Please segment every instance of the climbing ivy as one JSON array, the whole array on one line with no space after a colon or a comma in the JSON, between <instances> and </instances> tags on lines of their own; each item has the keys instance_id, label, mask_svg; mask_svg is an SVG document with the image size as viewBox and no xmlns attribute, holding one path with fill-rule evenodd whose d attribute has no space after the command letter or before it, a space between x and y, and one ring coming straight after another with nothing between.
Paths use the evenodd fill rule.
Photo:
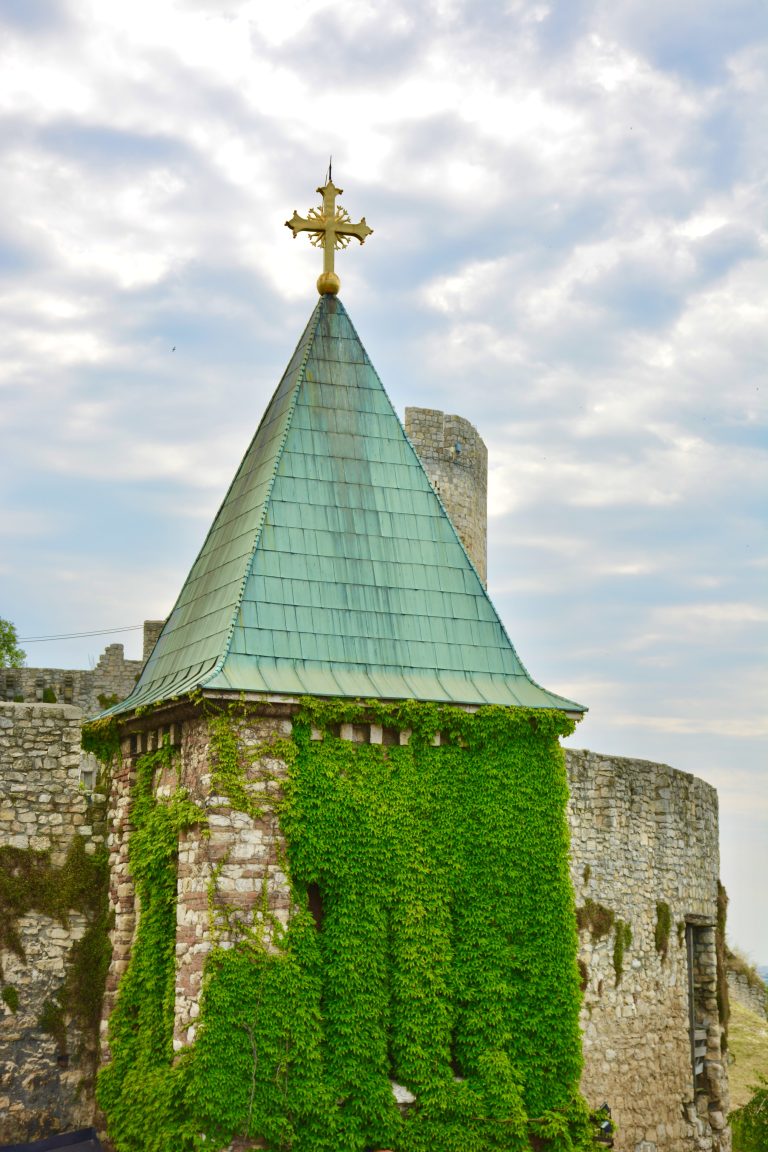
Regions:
<instances>
[{"instance_id":1,"label":"climbing ivy","mask_svg":"<svg viewBox=\"0 0 768 1152\"><path fill-rule=\"evenodd\" d=\"M258 821L262 815L261 795L257 801L253 788L246 779L246 766L259 764L259 790L271 779L277 779L262 765L270 760L278 760L284 764L291 764L295 758L296 750L293 741L275 736L270 741L262 741L249 748L238 736L238 724L247 724L249 718L247 706L243 700L225 710L211 705L203 699L203 707L208 718L211 764L211 788L213 795L222 795L228 799L233 808Z\"/></svg>"},{"instance_id":2,"label":"climbing ivy","mask_svg":"<svg viewBox=\"0 0 768 1152\"><path fill-rule=\"evenodd\" d=\"M172 1051L177 839L180 830L202 819L181 789L169 802L153 798L152 779L164 752L140 759L134 798L130 862L142 909L137 935L110 1025L111 1063L100 1076L98 1097L118 1152L160 1152L222 1147L235 1137L261 1139L271 1152L355 1152L384 1147L400 1152L522 1152L531 1148L565 1152L593 1148L591 1117L578 1092L581 1063L575 918L568 870L567 785L559 738L573 728L563 713L487 707L474 714L436 704L303 700L290 738L251 750L242 746L243 705L210 712L212 787L256 820L263 814L249 787L248 763L280 754L288 769L278 810L295 908L287 928L271 923L270 946L256 931L215 947L208 958L196 1042L175 1060ZM370 722L410 733L407 744L358 744L338 738L338 725ZM402 1117L392 1095L391 1080L409 1087L418 1102Z\"/></svg>"},{"instance_id":3,"label":"climbing ivy","mask_svg":"<svg viewBox=\"0 0 768 1152\"><path fill-rule=\"evenodd\" d=\"M156 800L152 789L156 770L171 766L174 750L167 745L138 759L133 797L132 820L135 827L129 846L129 861L141 911L129 965L120 986L120 995L109 1021L108 1039L113 1059L98 1078L97 1100L109 1118L111 1133L118 1148L141 1148L154 1152L186 1145L176 1143L181 1108L176 1089L180 1081L179 1070L171 1067L175 979L176 893L179 833L202 820L201 812L180 788L169 801Z\"/></svg>"},{"instance_id":4,"label":"climbing ivy","mask_svg":"<svg viewBox=\"0 0 768 1152\"><path fill-rule=\"evenodd\" d=\"M118 719L112 715L91 720L83 726L81 740L83 750L92 753L108 769L118 755L120 746L120 735Z\"/></svg>"}]
</instances>

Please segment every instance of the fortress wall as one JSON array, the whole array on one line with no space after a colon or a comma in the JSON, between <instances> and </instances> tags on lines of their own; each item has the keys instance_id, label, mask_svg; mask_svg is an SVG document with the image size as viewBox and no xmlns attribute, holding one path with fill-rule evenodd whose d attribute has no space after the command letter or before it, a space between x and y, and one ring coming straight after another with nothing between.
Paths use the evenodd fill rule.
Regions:
<instances>
[{"instance_id":1,"label":"fortress wall","mask_svg":"<svg viewBox=\"0 0 768 1152\"><path fill-rule=\"evenodd\" d=\"M730 998L737 1001L743 1006L762 1017L768 1017L768 990L763 982L751 980L743 973L729 969L727 977Z\"/></svg>"},{"instance_id":2,"label":"fortress wall","mask_svg":"<svg viewBox=\"0 0 768 1152\"><path fill-rule=\"evenodd\" d=\"M723 1122L728 1103L715 994L715 934L718 864L716 793L706 783L662 765L568 749L566 756L571 792L572 873L577 906L581 911L580 953L586 983L582 1021L585 1063L583 1089L592 1106L608 1102L618 1125L617 1152L728 1152L731 1137ZM207 813L211 836L203 838L194 828L183 835L179 853L176 1018L176 1047L193 1042L203 963L211 945L210 882L216 872L215 904L224 913L213 931L224 934L254 927L261 906L262 878L266 879L270 911L282 920L289 914L290 893L280 865L279 830L267 804L263 822L232 811L227 798L212 794L207 725L187 712L165 730L181 748L181 781ZM18 922L26 956L24 963L9 949L1 954L5 982L19 993L18 1011L0 1001L0 1141L29 1138L92 1121L92 1095L76 1091L84 1070L74 1060L78 1039L70 1023L65 1054L54 1037L40 1029L40 1007L61 989L72 945L85 931L85 919L75 912L66 925L32 912ZM0 704L0 845L51 852L51 865L61 867L74 834L84 836L90 852L103 840L103 828L91 818L92 765L79 755L80 712L60 705ZM107 1014L128 959L135 926L135 897L127 863L129 796L137 755L158 743L157 717L140 720L143 730L125 743L122 764L113 774L109 837L115 949L105 1005ZM277 787L285 766L268 756L249 767L249 787L258 795ZM277 714L252 721L244 742L251 747L286 730L287 718ZM703 1043L702 1068L694 1091L689 1022L689 979ZM624 951L622 978L617 982L615 948L617 920L630 924L633 938ZM656 941L658 904L669 904L670 929L664 958ZM595 934L584 919L589 900L594 914L600 906L613 918L606 934ZM177 784L173 781L156 780L157 791Z\"/></svg>"},{"instance_id":3,"label":"fortress wall","mask_svg":"<svg viewBox=\"0 0 768 1152\"><path fill-rule=\"evenodd\" d=\"M463 418L431 409L408 407L405 411L405 430L420 458L483 582L487 583L487 448L473 425Z\"/></svg>"},{"instance_id":4,"label":"fortress wall","mask_svg":"<svg viewBox=\"0 0 768 1152\"><path fill-rule=\"evenodd\" d=\"M93 669L69 669L30 667L0 669L0 701L41 703L45 701L76 706L88 716L94 716L112 704L127 697L134 687L142 668L152 651L164 624L162 620L145 620L143 626L143 652L141 660L125 660L123 643L108 644ZM50 700L51 693L56 700Z\"/></svg>"},{"instance_id":5,"label":"fortress wall","mask_svg":"<svg viewBox=\"0 0 768 1152\"><path fill-rule=\"evenodd\" d=\"M16 669L0 669L0 701L42 703L45 697L52 693L57 704L74 705L89 717L100 713L105 705L99 700L99 696L105 697L106 705L123 699L132 691L144 662L124 659L124 644L112 644L107 646L94 669L65 670L50 668L24 667Z\"/></svg>"},{"instance_id":6,"label":"fortress wall","mask_svg":"<svg viewBox=\"0 0 768 1152\"><path fill-rule=\"evenodd\" d=\"M30 908L16 920L4 907L0 941L0 1142L13 1142L91 1123L93 1108L92 1097L78 1088L91 1071L95 1054L92 1044L65 1015L57 1036L40 1025L47 1004L54 1009L63 990L73 945L82 938L88 924L85 915L74 910L59 919L40 913L32 899ZM0 703L0 863L7 892L31 882L39 890L46 884L61 884L68 853L75 837L83 837L85 853L92 854L104 839L104 825L99 822L99 800L80 780L93 781L90 765L80 762L81 711L68 705ZM18 936L13 948L13 928Z\"/></svg>"},{"instance_id":7,"label":"fortress wall","mask_svg":"<svg viewBox=\"0 0 768 1152\"><path fill-rule=\"evenodd\" d=\"M730 1133L725 1127L728 1099L716 996L715 928L719 866L717 793L703 781L664 765L570 749L565 753L571 792L569 811L572 841L572 873L577 909L581 909L580 958L585 986L582 1014L585 1066L582 1087L591 1104L608 1103L618 1126L617 1152L718 1152L730 1148ZM694 1085L689 1019L689 988L691 984L703 1067ZM617 921L630 925L632 942L624 949L622 975L617 976ZM664 906L669 908L669 932L664 931Z\"/></svg>"}]
</instances>

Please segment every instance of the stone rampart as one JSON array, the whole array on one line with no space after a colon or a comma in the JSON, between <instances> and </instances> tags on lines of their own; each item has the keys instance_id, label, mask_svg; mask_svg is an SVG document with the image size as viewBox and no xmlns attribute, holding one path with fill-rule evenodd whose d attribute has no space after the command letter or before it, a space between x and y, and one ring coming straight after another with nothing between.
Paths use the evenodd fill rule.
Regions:
<instances>
[{"instance_id":1,"label":"stone rampart","mask_svg":"<svg viewBox=\"0 0 768 1152\"><path fill-rule=\"evenodd\" d=\"M80 747L82 713L76 707L46 704L0 703L0 1003L0 1142L27 1140L91 1123L94 1103L88 1085L96 1066L95 1031L88 1035L69 995L67 982L74 950L94 921L89 911L99 895L76 890L92 882L95 872L87 865L105 839L102 798L93 792L94 767L82 758Z\"/></svg>"},{"instance_id":2,"label":"stone rampart","mask_svg":"<svg viewBox=\"0 0 768 1152\"><path fill-rule=\"evenodd\" d=\"M758 1015L764 1017L768 1016L768 988L758 976L729 968L727 975L729 994L731 998Z\"/></svg>"},{"instance_id":3,"label":"stone rampart","mask_svg":"<svg viewBox=\"0 0 768 1152\"><path fill-rule=\"evenodd\" d=\"M88 716L92 716L127 696L135 685L143 665L141 660L125 660L123 644L112 644L107 646L93 669L66 670L50 668L27 667L0 670L0 698L9 702L54 703L75 706Z\"/></svg>"},{"instance_id":4,"label":"stone rampart","mask_svg":"<svg viewBox=\"0 0 768 1152\"><path fill-rule=\"evenodd\" d=\"M70 669L28 667L0 669L0 701L40 703L55 703L73 705L90 717L128 696L133 689L144 664L149 657L162 629L164 621L146 620L143 626L143 654L141 660L125 660L123 643L108 644L93 669Z\"/></svg>"},{"instance_id":5,"label":"stone rampart","mask_svg":"<svg viewBox=\"0 0 768 1152\"><path fill-rule=\"evenodd\" d=\"M584 987L582 1018L585 1066L582 1087L591 1104L608 1103L618 1126L617 1152L724 1152L731 1147L726 1121L728 1098L717 1001L715 939L719 869L717 793L703 781L664 765L568 749L566 756L571 794L569 812L572 841L572 873L580 932L580 964Z\"/></svg>"},{"instance_id":6,"label":"stone rampart","mask_svg":"<svg viewBox=\"0 0 768 1152\"><path fill-rule=\"evenodd\" d=\"M727 1096L716 995L715 928L718 878L717 801L715 791L700 780L662 765L568 749L566 756L571 792L572 873L580 927L580 958L584 983L584 1093L593 1106L608 1102L618 1126L616 1152L728 1152ZM181 782L208 816L208 834L184 833L179 851L176 1016L176 1046L183 1047L194 1039L203 963L215 935L253 926L263 894L255 876L267 877L271 913L284 918L291 899L280 865L279 830L269 811L257 822L232 809L226 798L212 794L206 726L189 715L156 732L149 717L128 741L111 787L110 839L114 955L107 988L106 1016L128 959L136 923L135 895L127 861L129 794L137 756L166 736L181 746ZM64 1039L41 1026L42 1006L58 1003L74 946L88 928L87 917L74 909L63 922L32 908L17 920L23 956L8 946L1 952L3 999L0 1003L0 1140L25 1139L92 1122L92 1094L76 1088L90 1073L77 1054L82 1048L76 1022L65 1017ZM94 815L95 766L79 752L81 713L69 706L0 703L0 852L45 853L52 869L63 869L75 836L92 852L104 841L104 827ZM240 733L249 745L289 730L279 714L250 720L253 731ZM275 787L284 765L253 760L249 788ZM211 920L211 884L215 875L216 905L228 910L220 925Z\"/></svg>"}]
</instances>

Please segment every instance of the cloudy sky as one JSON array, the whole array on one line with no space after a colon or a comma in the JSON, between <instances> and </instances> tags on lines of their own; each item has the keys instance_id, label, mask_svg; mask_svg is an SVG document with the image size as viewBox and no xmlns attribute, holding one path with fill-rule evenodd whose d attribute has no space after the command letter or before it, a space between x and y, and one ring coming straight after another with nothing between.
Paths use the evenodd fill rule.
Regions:
<instances>
[{"instance_id":1,"label":"cloudy sky","mask_svg":"<svg viewBox=\"0 0 768 1152\"><path fill-rule=\"evenodd\" d=\"M758 962L768 963L767 585L765 367L768 357L766 234L768 20L764 0L531 0L283 1L213 0L0 0L0 611L26 637L121 628L167 613L316 299L317 251L282 225L295 209L306 213L333 154L333 174L353 219L365 215L375 234L338 259L343 299L395 404L443 408L472 420L490 452L489 587L521 656L537 681L591 706L572 743L599 751L661 760L706 778L721 792L722 873L731 897L730 939ZM139 631L26 646L30 665L88 667L107 642L124 640L128 656L139 656Z\"/></svg>"}]
</instances>

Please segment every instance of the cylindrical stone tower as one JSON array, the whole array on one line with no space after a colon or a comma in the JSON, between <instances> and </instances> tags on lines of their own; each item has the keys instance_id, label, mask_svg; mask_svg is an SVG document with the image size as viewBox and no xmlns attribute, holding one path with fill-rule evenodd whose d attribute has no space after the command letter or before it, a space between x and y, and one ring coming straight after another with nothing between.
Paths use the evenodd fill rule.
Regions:
<instances>
[{"instance_id":1,"label":"cylindrical stone tower","mask_svg":"<svg viewBox=\"0 0 768 1152\"><path fill-rule=\"evenodd\" d=\"M487 448L474 426L462 417L431 409L407 407L405 411L405 430L421 460L483 582L487 584Z\"/></svg>"},{"instance_id":2,"label":"cylindrical stone tower","mask_svg":"<svg viewBox=\"0 0 768 1152\"><path fill-rule=\"evenodd\" d=\"M143 652L142 659L144 663L148 660L153 650L165 623L165 620L145 620L143 626Z\"/></svg>"}]
</instances>

